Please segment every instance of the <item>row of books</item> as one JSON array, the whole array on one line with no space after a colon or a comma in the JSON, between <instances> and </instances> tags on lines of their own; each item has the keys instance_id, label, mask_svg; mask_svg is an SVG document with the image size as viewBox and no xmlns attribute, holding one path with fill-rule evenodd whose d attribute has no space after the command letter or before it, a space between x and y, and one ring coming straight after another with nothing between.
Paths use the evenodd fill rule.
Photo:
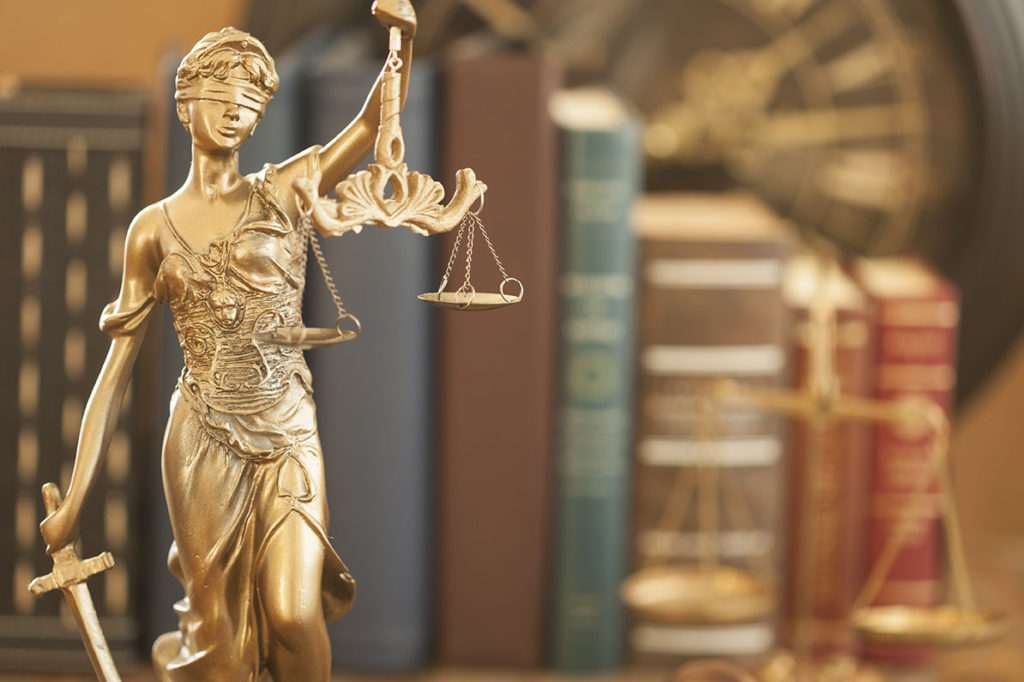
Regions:
<instances>
[{"instance_id":1,"label":"row of books","mask_svg":"<svg viewBox=\"0 0 1024 682\"><path fill-rule=\"evenodd\" d=\"M858 455L822 454L822 468L845 466L838 501L812 491L813 511L795 503L808 439L777 416L747 412L723 416L722 464L735 470L736 494L749 509L709 539L697 528L659 528L670 471L687 460L687 436L693 437L692 397L719 375L776 387L800 384L793 312L809 305L788 262L794 242L769 212L749 197L641 197L638 123L621 103L603 90L564 91L558 65L541 53L505 54L419 66L404 116L409 164L448 181L460 167L472 167L490 187L482 216L509 271L530 289L523 304L496 313L431 315L414 301L416 292L433 290L453 241L435 245L411 235L376 231L326 245L344 297L368 330L353 347L310 353L326 456L333 536L357 578L363 574L359 606L331 632L338 667L385 670L430 663L559 667L578 671L614 669L628 659L759 653L778 643L786 608L757 622L711 627L645 623L626 614L618 590L628 569L648 562L652 550L663 559L693 561L712 540L724 562L769 568L773 580L795 575L800 520L814 518L812 558L820 545L850 547L805 570L823 584L808 606L789 606L790 617L820 636L816 621L831 620L831 636L852 647L843 609L816 615L834 577L840 582L833 602L848 605L922 472L925 443L884 428L836 426L850 434L821 441L862 450ZM884 327L887 296L912 309L915 296L944 310L955 304L945 286L923 292L913 287L936 280L912 267L872 264L850 286L864 302L860 364L839 358L844 387L886 400L919 388L912 383L930 362L949 382L932 396L948 407L954 326L937 327L946 344L920 337L933 331ZM330 138L360 108L380 65L348 36L332 41L314 37L280 61L294 74L297 141L276 152L250 143L245 152L257 163ZM917 603L938 598L935 528L914 533L914 550L902 551L879 600ZM477 289L497 289L501 276L481 249L473 264ZM326 293L309 286L307 318L330 319L332 307ZM887 294L892 279L911 291ZM844 320L842 342L856 335ZM920 347L942 353L915 359ZM873 499L858 480L879 491Z\"/></svg>"},{"instance_id":2,"label":"row of books","mask_svg":"<svg viewBox=\"0 0 1024 682\"><path fill-rule=\"evenodd\" d=\"M784 287L792 243L773 215L748 197L642 197L638 124L616 99L602 90L564 91L557 63L541 53L515 53L416 65L403 120L408 165L450 183L456 169L471 166L489 187L482 218L509 273L526 284L524 303L489 313L431 312L415 295L435 289L453 240L427 240L403 231L372 230L323 244L347 307L363 320L359 341L311 353L334 543L359 582L357 607L330 630L336 668L380 671L411 669L435 662L603 671L635 658L755 654L775 644L779 615L735 626L681 626L630 619L618 591L629 568L660 560L697 561L710 542L725 563L764 567L774 577L789 575L784 517L820 519L816 532L842 550L821 557L814 574L840 580L833 597L814 595L811 612L843 633L841 608L864 575L859 553L872 554L918 470L912 445L882 428L872 434L842 425L843 437L823 439L864 455L822 454L822 468L866 467L874 452L875 488L889 495L872 502L852 485L813 497L816 513L789 504L802 447L778 417L748 412L723 415L717 462L733 470L748 514L708 538L696 527L665 527L664 506L673 471L696 462L694 400L714 377L729 376L754 384L783 386L794 379L792 306ZM92 502L97 520L85 550L93 552L110 546L109 529L134 524L119 560L132 579L101 603L122 654L177 626L172 607L181 591L165 568L170 532L160 500L159 431L182 362L168 314L149 333L160 346L142 366L132 417L143 426L117 442L139 466L110 466L114 503ZM243 173L333 137L360 109L382 65L359 36L315 34L295 45L277 61L282 87L241 156ZM909 294L889 313L886 295L853 286L865 304L859 333L841 316L839 362L844 388L888 398L941 374L947 381L928 395L948 402L954 325L920 325L912 301L956 307L949 293ZM37 666L73 666L77 636L56 610L13 598L0 604L13 626L0 633L12 650L32 627ZM919 532L920 551L902 553L884 598L936 597L935 532ZM74 438L28 473L19 453L19 492L0 505L2 528L14 528L16 515L39 518L38 483L61 475L60 462L70 462ZM165 91L166 191L176 190L187 174L190 142ZM19 576L48 571L40 545L0 569L18 595ZM312 274L304 314L313 325L333 319L333 305ZM498 288L501 277L478 242L473 283L480 291ZM41 222L63 242L75 213L62 207ZM90 289L89 320L116 291L116 278ZM102 359L103 340L98 334L79 388L83 396ZM869 506L881 517L865 551L858 542L866 523L855 519ZM70 135L53 161L73 168L81 141ZM91 207L121 196L104 185L90 195ZM121 213L141 206L137 171L129 205L118 198ZM20 429L7 434L13 451L30 450ZM32 257L30 235L4 253ZM106 267L117 258L98 250L87 267ZM179 55L168 57L163 81L170 89ZM844 481L869 480L863 468L843 473ZM65 653L59 661L42 650L56 641ZM853 338L869 339L854 353L841 344ZM141 139L128 157L141 169ZM1 663L27 669L24 656ZM66 360L70 341L53 353ZM11 309L14 325L29 314Z\"/></svg>"},{"instance_id":3,"label":"row of books","mask_svg":"<svg viewBox=\"0 0 1024 682\"><path fill-rule=\"evenodd\" d=\"M98 313L119 288L123 247L128 224L142 204L143 157L148 99L144 93L24 88L0 93L0 257L2 261L0 319L6 331L0 344L0 441L4 454L0 461L0 644L0 666L20 670L89 666L77 632L60 596L38 600L27 590L28 580L51 572L54 563L46 554L37 527L44 514L40 490L42 483L57 480L65 491L70 476L83 410L110 342L97 330ZM98 553L100 548L115 552L118 564L95 579L91 588L114 655L133 655L140 635L142 577L139 539L147 527L141 511L146 494L138 485L153 463L131 447L141 438L154 407L144 370L129 385L106 461L79 529L84 546Z\"/></svg>"},{"instance_id":4,"label":"row of books","mask_svg":"<svg viewBox=\"0 0 1024 682\"><path fill-rule=\"evenodd\" d=\"M643 196L637 225L641 240L637 429L632 482L631 557L633 568L662 564L698 565L709 557L779 584L780 608L761 619L734 624L698 625L630 620L628 645L635 659L657 661L692 656L759 656L774 646L787 646L807 655L857 655L907 662L919 661L925 653L905 648L860 648L848 619L869 574L907 514L914 514L912 529L870 604L935 605L942 597L937 518L939 506L933 485L923 505L918 491L930 480L929 449L934 435L925 430L851 420L781 419L770 407L734 409L719 403L713 435L708 437L698 401L714 394L714 384L724 376L752 389L765 386L807 392L811 373L812 307L822 301L835 312L831 363L842 395L883 401L894 414L897 399L923 395L950 412L959 303L949 283L914 259L864 259L822 271L810 256L798 253L780 220L744 195L695 196ZM714 526L701 525L698 492L681 501L675 488L681 470L696 473L711 463L719 469Z\"/></svg>"}]
</instances>

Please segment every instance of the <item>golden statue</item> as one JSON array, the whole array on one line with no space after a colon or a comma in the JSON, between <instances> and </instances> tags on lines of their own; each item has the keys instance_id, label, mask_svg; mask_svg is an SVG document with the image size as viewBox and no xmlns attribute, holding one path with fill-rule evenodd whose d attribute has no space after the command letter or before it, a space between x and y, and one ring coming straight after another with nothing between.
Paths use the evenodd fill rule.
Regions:
<instances>
[{"instance_id":1,"label":"golden statue","mask_svg":"<svg viewBox=\"0 0 1024 682\"><path fill-rule=\"evenodd\" d=\"M88 574L103 569L101 558L80 563L73 551L80 509L101 469L132 368L156 302L169 304L186 365L172 398L162 457L164 487L175 540L169 554L169 568L184 586L185 598L176 605L181 629L159 637L152 650L157 677L164 682L256 680L267 673L277 682L327 682L331 658L326 625L351 607L356 585L328 541L323 465L309 372L300 347L273 342L275 330L303 329L301 321L309 218L325 212L323 194L346 177L376 144L395 188L403 181L397 117L407 91L416 16L408 0L376 0L372 12L391 32L391 57L360 115L333 139L247 177L239 174L237 151L255 129L279 83L273 61L260 41L232 27L204 36L183 59L175 77L177 113L192 139L192 167L184 184L175 194L142 210L130 224L120 296L103 311L99 326L114 339L85 411L71 484L62 503L55 487L44 493L50 513L40 527L55 562L54 574L37 580L33 592L61 587L70 601L101 679L118 679L103 642L93 640L94 612L80 604L88 595L71 594ZM443 212L418 203L435 221L413 221L415 230L428 234L453 228L486 188L469 171L462 171L453 204ZM360 220L344 224L320 214L319 230L330 237L359 227Z\"/></svg>"}]
</instances>

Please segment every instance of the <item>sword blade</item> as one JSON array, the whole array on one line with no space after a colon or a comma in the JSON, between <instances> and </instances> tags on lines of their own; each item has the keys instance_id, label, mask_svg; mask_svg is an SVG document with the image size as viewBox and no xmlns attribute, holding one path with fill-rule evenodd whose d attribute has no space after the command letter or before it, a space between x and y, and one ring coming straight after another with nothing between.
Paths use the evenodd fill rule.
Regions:
<instances>
[{"instance_id":1,"label":"sword blade","mask_svg":"<svg viewBox=\"0 0 1024 682\"><path fill-rule=\"evenodd\" d=\"M95 608L86 584L82 582L62 589L72 614L77 624L94 669L100 682L121 682L110 651L102 631Z\"/></svg>"}]
</instances>

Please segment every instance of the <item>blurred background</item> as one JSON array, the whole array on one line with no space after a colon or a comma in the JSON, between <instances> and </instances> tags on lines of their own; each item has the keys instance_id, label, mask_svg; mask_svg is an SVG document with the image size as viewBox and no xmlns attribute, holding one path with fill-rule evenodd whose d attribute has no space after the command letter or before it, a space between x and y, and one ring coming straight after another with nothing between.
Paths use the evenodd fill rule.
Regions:
<instances>
[{"instance_id":1,"label":"blurred background","mask_svg":"<svg viewBox=\"0 0 1024 682\"><path fill-rule=\"evenodd\" d=\"M1024 318L1024 191L1024 8L1010 0L419 0L416 72L403 120L410 164L449 185L456 169L469 166L489 185L484 221L505 269L527 285L522 304L481 314L433 313L414 296L436 288L453 242L380 232L325 246L344 298L368 331L357 345L312 352L336 547L360 582L360 606L331 630L337 669L400 675L441 666L440 679L471 679L464 669L555 670L653 681L693 657L730 657L753 670L783 649L810 660L868 660L894 679L1024 679L1020 627L998 643L956 654L865 644L846 625L855 596L905 513L917 523L875 603L937 604L946 601L949 545L942 532L940 490L929 483L928 438L891 427L810 426L753 408L701 407L719 376L752 386L807 389L814 319L834 319L828 353L844 392L881 400L925 394L950 414L955 496L979 602L1024 617L1023 441L1024 353L1018 337ZM251 31L275 55L283 86L240 158L245 173L334 136L358 113L385 59L386 33L363 2L211 0L16 3L3 0L0 27L0 190L5 323L0 541L11 550L1 562L0 666L13 671L75 671L89 665L56 595L36 602L23 586L49 568L37 531L40 483L68 480L81 413L108 343L95 327L102 306L117 295L124 233L134 212L176 190L187 175L190 147L172 106L174 68L196 39L227 24ZM113 649L126 665L144 666L151 639L176 625L171 606L181 593L163 566L170 537L160 496L159 443L181 355L168 317L151 327L101 484L82 521L84 553L113 550L120 565L93 586ZM740 568L769 586L768 606L737 617L655 616L618 597L625 576L657 564L707 566ZM479 291L496 291L502 277L478 239L473 282ZM305 315L319 325L332 315L330 300L312 271ZM762 679L859 679L857 673L777 672ZM921 485L934 502L915 512Z\"/></svg>"}]
</instances>

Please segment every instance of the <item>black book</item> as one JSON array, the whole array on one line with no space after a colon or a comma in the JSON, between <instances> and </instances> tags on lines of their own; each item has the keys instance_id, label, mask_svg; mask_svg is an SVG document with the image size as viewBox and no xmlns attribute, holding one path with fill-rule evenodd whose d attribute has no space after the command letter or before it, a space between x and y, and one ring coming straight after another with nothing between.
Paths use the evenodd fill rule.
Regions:
<instances>
[{"instance_id":1,"label":"black book","mask_svg":"<svg viewBox=\"0 0 1024 682\"><path fill-rule=\"evenodd\" d=\"M434 242L405 229L388 230L369 227L358 233L321 241L347 309L362 320L363 334L352 342L306 354L313 375L320 436L324 454L331 537L358 584L356 603L350 614L330 627L335 668L380 671L410 669L426 664L429 655L432 592L433 346L433 313L416 295L437 288L432 274ZM305 109L309 114L306 145L327 143L358 114L385 61L371 55L361 36L343 35L309 66ZM402 122L408 168L435 175L435 77L429 63L416 60ZM330 326L338 314L312 260L307 275L305 314L309 325Z\"/></svg>"}]
</instances>

